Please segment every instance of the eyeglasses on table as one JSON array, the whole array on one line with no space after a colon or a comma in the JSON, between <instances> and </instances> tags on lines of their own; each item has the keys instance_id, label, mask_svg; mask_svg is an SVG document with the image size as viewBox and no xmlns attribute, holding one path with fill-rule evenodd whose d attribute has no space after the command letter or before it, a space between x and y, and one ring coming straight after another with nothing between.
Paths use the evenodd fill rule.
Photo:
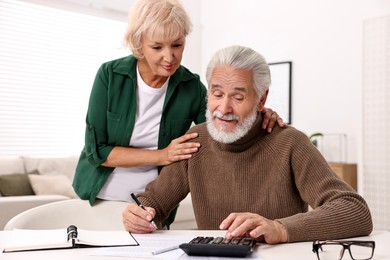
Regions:
<instances>
[{"instance_id":1,"label":"eyeglasses on table","mask_svg":"<svg viewBox=\"0 0 390 260\"><path fill-rule=\"evenodd\" d=\"M334 240L320 241L318 240L313 242L312 249L313 252L316 253L318 260L341 260L343 257L346 250L348 251L350 256L352 260L368 260L372 258L374 254L375 245L375 241L346 240Z\"/></svg>"}]
</instances>

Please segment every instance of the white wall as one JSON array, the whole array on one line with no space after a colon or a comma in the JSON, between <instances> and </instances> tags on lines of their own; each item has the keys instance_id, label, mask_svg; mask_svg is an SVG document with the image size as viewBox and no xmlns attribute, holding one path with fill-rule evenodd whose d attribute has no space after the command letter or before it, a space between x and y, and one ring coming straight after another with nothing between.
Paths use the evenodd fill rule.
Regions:
<instances>
[{"instance_id":1,"label":"white wall","mask_svg":"<svg viewBox=\"0 0 390 260\"><path fill-rule=\"evenodd\" d=\"M390 15L368 20L364 23L364 43L363 47L364 51L363 58L364 65L363 72L363 102L364 106L363 115L363 139L364 149L363 153L364 165L364 193L372 214L374 223L374 228L380 230L390 230L390 223L389 219L390 213L390 174L390 166L389 162L390 154L390 133L388 130L390 126L390 29Z\"/></svg>"},{"instance_id":2,"label":"white wall","mask_svg":"<svg viewBox=\"0 0 390 260\"><path fill-rule=\"evenodd\" d=\"M264 55L269 62L293 61L292 125L308 134L319 131L325 133L343 133L348 135L347 162L358 163L359 173L359 191L362 192L362 159L363 155L362 126L362 66L363 20L390 14L390 1L386 0L293 0L203 0L199 1L182 0L184 7L188 10L194 26L193 31L188 38L183 64L193 71L200 74L204 83L205 68L212 54L219 48L234 44L240 44L250 46ZM96 15L110 16L120 11L115 17L119 20L125 20L126 14L134 0L124 0L118 1L100 0L99 5L107 5L98 13L93 0L62 0L57 2L69 9L74 9L75 3L82 2L84 6L79 11L94 7ZM50 0L26 0L45 4L54 5Z\"/></svg>"},{"instance_id":3,"label":"white wall","mask_svg":"<svg viewBox=\"0 0 390 260\"><path fill-rule=\"evenodd\" d=\"M271 1L263 0L203 0L201 8L201 20L202 52L201 75L204 75L208 60L217 49L234 44L239 44L249 46L263 54L269 62L274 62L290 60L293 62L292 125L308 134L319 131L325 133L346 133L348 138L348 146L347 161L351 163L358 163L360 177L362 162L362 45L363 20L370 18L390 14L390 1L384 0L330 0L326 1L316 0L275 0Z\"/></svg>"},{"instance_id":4,"label":"white wall","mask_svg":"<svg viewBox=\"0 0 390 260\"><path fill-rule=\"evenodd\" d=\"M185 51L183 57L182 64L188 68L192 71L196 73L201 74L202 59L201 38L202 40L201 29L201 1L187 0L181 0L185 9L186 9L190 17L193 26L192 31L189 35L186 40L186 46Z\"/></svg>"}]
</instances>

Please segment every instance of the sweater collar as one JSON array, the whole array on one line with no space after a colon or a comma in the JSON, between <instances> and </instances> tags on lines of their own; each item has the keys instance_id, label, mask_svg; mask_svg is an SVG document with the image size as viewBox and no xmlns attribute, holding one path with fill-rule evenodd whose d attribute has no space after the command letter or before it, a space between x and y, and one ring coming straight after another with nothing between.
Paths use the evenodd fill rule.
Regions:
<instances>
[{"instance_id":1,"label":"sweater collar","mask_svg":"<svg viewBox=\"0 0 390 260\"><path fill-rule=\"evenodd\" d=\"M252 146L253 141L266 134L266 130L265 130L261 127L262 123L262 116L260 112L259 111L256 119L254 123L246 135L234 142L229 144L225 144L214 140L210 135L210 137L219 149L234 152L240 152L245 150Z\"/></svg>"}]
</instances>

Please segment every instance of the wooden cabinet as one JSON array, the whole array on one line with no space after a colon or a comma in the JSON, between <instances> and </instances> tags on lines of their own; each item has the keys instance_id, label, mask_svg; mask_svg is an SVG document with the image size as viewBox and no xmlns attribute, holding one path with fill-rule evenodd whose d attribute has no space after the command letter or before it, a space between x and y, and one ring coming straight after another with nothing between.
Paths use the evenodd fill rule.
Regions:
<instances>
[{"instance_id":1,"label":"wooden cabinet","mask_svg":"<svg viewBox=\"0 0 390 260\"><path fill-rule=\"evenodd\" d=\"M328 163L331 167L339 177L340 177L346 182L353 188L357 191L357 164L337 163Z\"/></svg>"}]
</instances>

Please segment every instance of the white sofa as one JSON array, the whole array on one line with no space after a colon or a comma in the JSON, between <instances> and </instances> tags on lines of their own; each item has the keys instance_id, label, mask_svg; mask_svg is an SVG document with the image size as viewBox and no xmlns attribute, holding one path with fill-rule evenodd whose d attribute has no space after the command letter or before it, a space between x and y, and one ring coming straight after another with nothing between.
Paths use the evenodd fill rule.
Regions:
<instances>
[{"instance_id":1,"label":"white sofa","mask_svg":"<svg viewBox=\"0 0 390 260\"><path fill-rule=\"evenodd\" d=\"M70 199L77 198L71 185L78 159L77 155L63 158L45 158L23 157L0 157L0 230L2 230L7 222L13 217L22 212L31 208L52 202ZM181 202L175 222L171 226L172 229L196 229L196 224L192 208L191 197L187 196L185 200ZM29 193L29 195L23 195L24 192ZM12 194L17 192L17 196ZM1 195L3 191L6 193ZM26 187L28 185L32 186Z\"/></svg>"},{"instance_id":2,"label":"white sofa","mask_svg":"<svg viewBox=\"0 0 390 260\"><path fill-rule=\"evenodd\" d=\"M73 190L71 183L73 179L74 171L78 160L77 156L60 158L44 158L22 157L4 157L0 158L0 230L2 230L7 222L14 216L28 209L52 202L64 200L77 197Z\"/></svg>"}]
</instances>

